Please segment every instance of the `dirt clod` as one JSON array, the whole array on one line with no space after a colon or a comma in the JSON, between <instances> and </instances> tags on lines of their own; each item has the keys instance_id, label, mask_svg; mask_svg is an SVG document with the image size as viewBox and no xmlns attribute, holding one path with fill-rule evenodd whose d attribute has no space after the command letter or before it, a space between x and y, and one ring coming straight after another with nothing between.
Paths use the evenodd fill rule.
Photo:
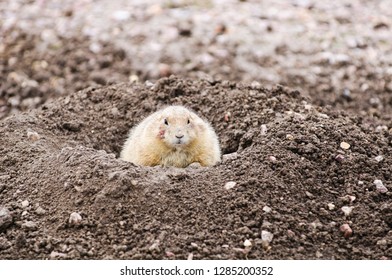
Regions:
<instances>
[{"instance_id":1,"label":"dirt clod","mask_svg":"<svg viewBox=\"0 0 392 280\"><path fill-rule=\"evenodd\" d=\"M2 206L0 206L0 232L3 231L12 224L13 218L12 220L12 216L9 210L6 208Z\"/></svg>"}]
</instances>

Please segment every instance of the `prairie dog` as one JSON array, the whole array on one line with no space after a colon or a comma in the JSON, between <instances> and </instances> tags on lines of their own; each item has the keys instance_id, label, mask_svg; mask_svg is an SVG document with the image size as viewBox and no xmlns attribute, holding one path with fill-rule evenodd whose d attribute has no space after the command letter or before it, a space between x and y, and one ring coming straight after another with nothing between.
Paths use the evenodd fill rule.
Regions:
<instances>
[{"instance_id":1,"label":"prairie dog","mask_svg":"<svg viewBox=\"0 0 392 280\"><path fill-rule=\"evenodd\" d=\"M131 130L120 154L120 158L138 165L149 166L154 166L159 165L164 166L185 167L192 163L197 162L204 166L210 166L214 165L220 161L221 153L218 138L210 124L202 119L193 112L182 106L169 106L152 114L146 118Z\"/></svg>"}]
</instances>

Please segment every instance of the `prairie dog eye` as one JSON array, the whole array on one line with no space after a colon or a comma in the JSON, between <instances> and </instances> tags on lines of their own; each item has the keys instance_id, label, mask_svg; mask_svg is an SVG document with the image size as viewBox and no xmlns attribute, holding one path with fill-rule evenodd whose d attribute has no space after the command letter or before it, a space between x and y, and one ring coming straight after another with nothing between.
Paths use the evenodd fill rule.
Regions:
<instances>
[{"instance_id":1,"label":"prairie dog eye","mask_svg":"<svg viewBox=\"0 0 392 280\"><path fill-rule=\"evenodd\" d=\"M187 122L187 124L190 124L190 119L188 119Z\"/></svg>"},{"instance_id":2,"label":"prairie dog eye","mask_svg":"<svg viewBox=\"0 0 392 280\"><path fill-rule=\"evenodd\" d=\"M167 125L168 125L168 122L166 118L164 120L164 124Z\"/></svg>"}]
</instances>

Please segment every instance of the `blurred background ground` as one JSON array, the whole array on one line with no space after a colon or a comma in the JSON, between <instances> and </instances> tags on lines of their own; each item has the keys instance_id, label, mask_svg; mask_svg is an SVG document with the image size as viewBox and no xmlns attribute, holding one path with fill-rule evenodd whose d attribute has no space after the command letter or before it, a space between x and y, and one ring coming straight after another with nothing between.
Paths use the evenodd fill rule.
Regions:
<instances>
[{"instance_id":1,"label":"blurred background ground","mask_svg":"<svg viewBox=\"0 0 392 280\"><path fill-rule=\"evenodd\" d=\"M343 109L363 117L370 129L384 129L391 126L392 59L391 48L392 2L359 0L351 1L317 1L305 0L275 1L167 0L161 1L89 0L67 1L35 0L0 1L0 117L5 117L10 111L23 110L36 107L50 98L90 86L127 81L140 81L153 80L173 74L183 77L251 82L256 81L268 86L278 83L299 89L303 93L310 96L314 104Z\"/></svg>"}]
</instances>

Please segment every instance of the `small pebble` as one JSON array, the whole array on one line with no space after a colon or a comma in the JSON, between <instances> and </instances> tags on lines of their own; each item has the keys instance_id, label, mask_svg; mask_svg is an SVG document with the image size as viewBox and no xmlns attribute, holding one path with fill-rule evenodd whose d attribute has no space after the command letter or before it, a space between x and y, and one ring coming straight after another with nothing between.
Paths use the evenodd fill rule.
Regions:
<instances>
[{"instance_id":1,"label":"small pebble","mask_svg":"<svg viewBox=\"0 0 392 280\"><path fill-rule=\"evenodd\" d=\"M353 232L351 228L348 224L343 224L342 226L341 224L340 230L344 235L345 238L347 238L351 237Z\"/></svg>"},{"instance_id":2,"label":"small pebble","mask_svg":"<svg viewBox=\"0 0 392 280\"><path fill-rule=\"evenodd\" d=\"M133 75L129 76L129 82L131 83L135 83L139 81L139 77L136 75Z\"/></svg>"},{"instance_id":3,"label":"small pebble","mask_svg":"<svg viewBox=\"0 0 392 280\"><path fill-rule=\"evenodd\" d=\"M314 198L314 195L311 193L307 191L305 191L306 196L311 199Z\"/></svg>"},{"instance_id":4,"label":"small pebble","mask_svg":"<svg viewBox=\"0 0 392 280\"><path fill-rule=\"evenodd\" d=\"M329 119L329 116L328 115L323 113L319 113L318 116L321 118L325 119Z\"/></svg>"},{"instance_id":5,"label":"small pebble","mask_svg":"<svg viewBox=\"0 0 392 280\"><path fill-rule=\"evenodd\" d=\"M67 254L54 251L52 251L50 255L50 259L64 258L67 257Z\"/></svg>"},{"instance_id":6,"label":"small pebble","mask_svg":"<svg viewBox=\"0 0 392 280\"><path fill-rule=\"evenodd\" d=\"M148 80L145 82L145 86L148 88L153 88L155 84L152 82Z\"/></svg>"},{"instance_id":7,"label":"small pebble","mask_svg":"<svg viewBox=\"0 0 392 280\"><path fill-rule=\"evenodd\" d=\"M383 239L379 240L378 240L376 244L380 246L384 246L387 245L388 241L387 243L387 240Z\"/></svg>"},{"instance_id":8,"label":"small pebble","mask_svg":"<svg viewBox=\"0 0 392 280\"><path fill-rule=\"evenodd\" d=\"M31 221L26 221L26 222L22 224L22 228L29 229L27 230L32 230L32 231L37 229L37 224L35 222Z\"/></svg>"},{"instance_id":9,"label":"small pebble","mask_svg":"<svg viewBox=\"0 0 392 280\"><path fill-rule=\"evenodd\" d=\"M294 140L294 136L290 134L287 134L286 137L286 139L290 141Z\"/></svg>"},{"instance_id":10,"label":"small pebble","mask_svg":"<svg viewBox=\"0 0 392 280\"><path fill-rule=\"evenodd\" d=\"M378 162L380 162L385 158L381 155L377 156L376 155L375 160Z\"/></svg>"},{"instance_id":11,"label":"small pebble","mask_svg":"<svg viewBox=\"0 0 392 280\"><path fill-rule=\"evenodd\" d=\"M36 214L40 215L44 215L46 212L43 208L39 206L36 210L35 209Z\"/></svg>"},{"instance_id":12,"label":"small pebble","mask_svg":"<svg viewBox=\"0 0 392 280\"><path fill-rule=\"evenodd\" d=\"M191 163L189 166L188 164L188 168L193 168L194 169L201 168L202 167L200 163L198 162L195 162Z\"/></svg>"},{"instance_id":13,"label":"small pebble","mask_svg":"<svg viewBox=\"0 0 392 280\"><path fill-rule=\"evenodd\" d=\"M113 107L111 110L111 114L116 117L120 115L120 113L117 107Z\"/></svg>"},{"instance_id":14,"label":"small pebble","mask_svg":"<svg viewBox=\"0 0 392 280\"><path fill-rule=\"evenodd\" d=\"M268 206L264 206L262 210L266 213L269 213L273 210Z\"/></svg>"},{"instance_id":15,"label":"small pebble","mask_svg":"<svg viewBox=\"0 0 392 280\"><path fill-rule=\"evenodd\" d=\"M345 216L349 216L351 213L353 209L353 207L351 206L343 206L341 209L343 212Z\"/></svg>"},{"instance_id":16,"label":"small pebble","mask_svg":"<svg viewBox=\"0 0 392 280\"><path fill-rule=\"evenodd\" d=\"M28 139L34 142L40 139L40 137L38 133L33 131L28 131L27 134Z\"/></svg>"},{"instance_id":17,"label":"small pebble","mask_svg":"<svg viewBox=\"0 0 392 280\"><path fill-rule=\"evenodd\" d=\"M113 18L118 21L124 21L129 19L131 15L132 14L128 11L124 10L118 10L116 11L112 14L112 16Z\"/></svg>"},{"instance_id":18,"label":"small pebble","mask_svg":"<svg viewBox=\"0 0 392 280\"><path fill-rule=\"evenodd\" d=\"M169 257L173 257L176 255L174 253L170 251L166 251L166 256Z\"/></svg>"},{"instance_id":19,"label":"small pebble","mask_svg":"<svg viewBox=\"0 0 392 280\"><path fill-rule=\"evenodd\" d=\"M246 247L251 247L252 246L252 242L250 240L246 239L243 244L245 248Z\"/></svg>"},{"instance_id":20,"label":"small pebble","mask_svg":"<svg viewBox=\"0 0 392 280\"><path fill-rule=\"evenodd\" d=\"M331 211L335 209L335 205L332 203L328 203L328 205L327 205L329 210L331 210Z\"/></svg>"},{"instance_id":21,"label":"small pebble","mask_svg":"<svg viewBox=\"0 0 392 280\"><path fill-rule=\"evenodd\" d=\"M187 259L188 260L193 260L193 255L194 257L193 253L189 253Z\"/></svg>"},{"instance_id":22,"label":"small pebble","mask_svg":"<svg viewBox=\"0 0 392 280\"><path fill-rule=\"evenodd\" d=\"M266 134L268 130L267 125L263 124L262 124L260 128L261 135L266 135Z\"/></svg>"},{"instance_id":23,"label":"small pebble","mask_svg":"<svg viewBox=\"0 0 392 280\"><path fill-rule=\"evenodd\" d=\"M228 190L234 188L236 186L236 182L232 181L230 181L226 183L224 187L227 191Z\"/></svg>"},{"instance_id":24,"label":"small pebble","mask_svg":"<svg viewBox=\"0 0 392 280\"><path fill-rule=\"evenodd\" d=\"M89 45L89 49L94 53L95 53L95 54L100 52L102 49L102 45L96 42L94 42Z\"/></svg>"},{"instance_id":25,"label":"small pebble","mask_svg":"<svg viewBox=\"0 0 392 280\"><path fill-rule=\"evenodd\" d=\"M160 77L169 77L172 73L171 66L167 64L162 63L158 65L159 73Z\"/></svg>"},{"instance_id":26,"label":"small pebble","mask_svg":"<svg viewBox=\"0 0 392 280\"><path fill-rule=\"evenodd\" d=\"M346 88L346 89L343 90L343 97L347 99L347 100L351 100L352 99L350 90Z\"/></svg>"},{"instance_id":27,"label":"small pebble","mask_svg":"<svg viewBox=\"0 0 392 280\"><path fill-rule=\"evenodd\" d=\"M124 226L126 223L126 221L120 221L119 223L121 227L125 227Z\"/></svg>"},{"instance_id":28,"label":"small pebble","mask_svg":"<svg viewBox=\"0 0 392 280\"><path fill-rule=\"evenodd\" d=\"M30 205L28 200L24 200L24 202L23 200L21 204L22 208L26 208Z\"/></svg>"},{"instance_id":29,"label":"small pebble","mask_svg":"<svg viewBox=\"0 0 392 280\"><path fill-rule=\"evenodd\" d=\"M343 162L345 158L343 155L339 154L335 157L335 160L339 162Z\"/></svg>"},{"instance_id":30,"label":"small pebble","mask_svg":"<svg viewBox=\"0 0 392 280\"><path fill-rule=\"evenodd\" d=\"M0 233L3 229L4 230L11 225L13 220L10 212L7 208L3 207L0 206Z\"/></svg>"},{"instance_id":31,"label":"small pebble","mask_svg":"<svg viewBox=\"0 0 392 280\"><path fill-rule=\"evenodd\" d=\"M254 89L258 89L262 86L259 82L255 81L252 81L251 84L251 88Z\"/></svg>"},{"instance_id":32,"label":"small pebble","mask_svg":"<svg viewBox=\"0 0 392 280\"><path fill-rule=\"evenodd\" d=\"M262 245L264 250L268 250L267 251L271 249L270 244L274 236L271 232L264 230L262 230L261 233L261 245Z\"/></svg>"},{"instance_id":33,"label":"small pebble","mask_svg":"<svg viewBox=\"0 0 392 280\"><path fill-rule=\"evenodd\" d=\"M275 162L277 161L276 157L274 156L269 156L269 160L274 163Z\"/></svg>"},{"instance_id":34,"label":"small pebble","mask_svg":"<svg viewBox=\"0 0 392 280\"><path fill-rule=\"evenodd\" d=\"M81 223L82 219L81 215L79 213L75 212L74 212L70 214L69 220L69 224L72 225L79 225Z\"/></svg>"},{"instance_id":35,"label":"small pebble","mask_svg":"<svg viewBox=\"0 0 392 280\"><path fill-rule=\"evenodd\" d=\"M374 179L374 183L376 187L376 190L381 193L384 193L388 192L388 189L386 188L381 180L376 179L375 181Z\"/></svg>"},{"instance_id":36,"label":"small pebble","mask_svg":"<svg viewBox=\"0 0 392 280\"><path fill-rule=\"evenodd\" d=\"M131 184L132 186L136 186L138 183L138 181L136 180L131 180Z\"/></svg>"},{"instance_id":37,"label":"small pebble","mask_svg":"<svg viewBox=\"0 0 392 280\"><path fill-rule=\"evenodd\" d=\"M231 117L231 113L230 112L226 112L224 116L224 120L227 122L229 122Z\"/></svg>"},{"instance_id":38,"label":"small pebble","mask_svg":"<svg viewBox=\"0 0 392 280\"><path fill-rule=\"evenodd\" d=\"M341 141L340 146L342 149L347 150L350 148L350 144L346 142L342 142Z\"/></svg>"},{"instance_id":39,"label":"small pebble","mask_svg":"<svg viewBox=\"0 0 392 280\"><path fill-rule=\"evenodd\" d=\"M198 244L192 242L190 245L194 248L198 248L199 247Z\"/></svg>"}]
</instances>

